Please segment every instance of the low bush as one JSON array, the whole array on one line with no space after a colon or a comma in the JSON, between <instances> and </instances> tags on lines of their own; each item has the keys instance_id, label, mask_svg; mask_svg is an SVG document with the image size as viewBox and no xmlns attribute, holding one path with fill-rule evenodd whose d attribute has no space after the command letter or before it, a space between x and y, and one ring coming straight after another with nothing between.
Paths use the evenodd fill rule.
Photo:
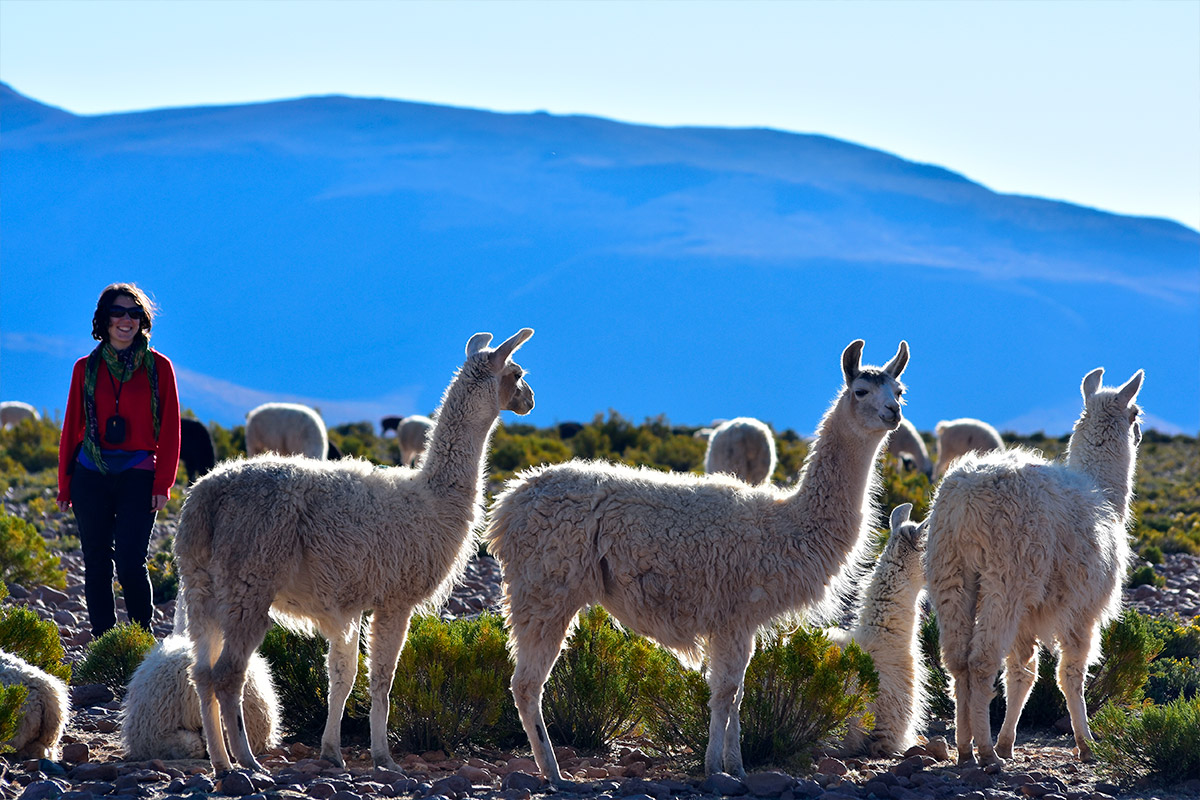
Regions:
<instances>
[{"instance_id":1,"label":"low bush","mask_svg":"<svg viewBox=\"0 0 1200 800\"><path fill-rule=\"evenodd\" d=\"M21 708L28 694L28 688L19 684L0 686L0 754L10 752L14 749L8 743L16 734L23 718Z\"/></svg>"},{"instance_id":2,"label":"low bush","mask_svg":"<svg viewBox=\"0 0 1200 800\"><path fill-rule=\"evenodd\" d=\"M44 585L61 588L66 586L66 572L60 565L60 558L49 551L46 541L32 524L0 509L0 578L3 582L29 586Z\"/></svg>"},{"instance_id":3,"label":"low bush","mask_svg":"<svg viewBox=\"0 0 1200 800\"><path fill-rule=\"evenodd\" d=\"M1165 578L1157 574L1152 565L1143 565L1131 571L1127 582L1128 586L1132 588L1144 585L1148 585L1157 587L1161 587L1165 585Z\"/></svg>"},{"instance_id":4,"label":"low bush","mask_svg":"<svg viewBox=\"0 0 1200 800\"><path fill-rule=\"evenodd\" d=\"M1139 708L1126 709L1114 704L1105 705L1092 720L1092 728L1097 737L1095 752L1109 774L1128 784L1140 778L1168 784L1200 778L1200 698L1184 699L1180 698L1161 706L1148 701Z\"/></svg>"},{"instance_id":5,"label":"low bush","mask_svg":"<svg viewBox=\"0 0 1200 800\"><path fill-rule=\"evenodd\" d=\"M129 681L147 653L156 643L154 636L139 625L132 623L121 623L112 628L88 645L83 662L76 671L76 681L83 684L92 683L103 684L118 696L123 696Z\"/></svg>"},{"instance_id":6,"label":"low bush","mask_svg":"<svg viewBox=\"0 0 1200 800\"><path fill-rule=\"evenodd\" d=\"M324 637L300 634L278 625L272 625L258 650L268 662L278 696L283 726L289 735L308 740L320 739L328 716L328 676L327 665L328 643ZM367 730L370 701L365 657L360 653L357 675L342 720L342 735L357 735Z\"/></svg>"},{"instance_id":7,"label":"low bush","mask_svg":"<svg viewBox=\"0 0 1200 800\"><path fill-rule=\"evenodd\" d=\"M2 605L0 609L0 649L16 655L28 663L69 683L72 675L71 665L66 660L57 625L50 621L41 619L35 612L22 606ZM0 602L8 596L8 590L4 583L0 582Z\"/></svg>"},{"instance_id":8,"label":"low bush","mask_svg":"<svg viewBox=\"0 0 1200 800\"><path fill-rule=\"evenodd\" d=\"M147 562L147 568L152 588L152 598L155 605L166 603L176 598L179 591L179 580L173 553L173 536L167 536L162 541L157 550L152 553Z\"/></svg>"}]
</instances>

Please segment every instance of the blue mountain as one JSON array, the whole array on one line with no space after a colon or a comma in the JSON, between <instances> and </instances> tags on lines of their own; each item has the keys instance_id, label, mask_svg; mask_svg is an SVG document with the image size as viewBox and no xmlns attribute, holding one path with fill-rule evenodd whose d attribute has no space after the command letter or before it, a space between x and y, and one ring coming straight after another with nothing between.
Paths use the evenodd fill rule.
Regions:
<instances>
[{"instance_id":1,"label":"blue mountain","mask_svg":"<svg viewBox=\"0 0 1200 800\"><path fill-rule=\"evenodd\" d=\"M810 432L840 383L839 354L851 339L866 338L865 360L882 364L904 338L912 347L907 414L923 430L944 418L973 415L1016 430L1064 433L1079 410L1079 381L1093 366L1105 366L1113 383L1146 368L1142 401L1157 428L1195 432L1200 426L1200 233L1171 221L1123 216L1045 199L997 194L957 173L832 138L763 129L661 128L580 116L510 114L387 100L327 96L257 104L81 116L40 103L0 83L0 395L62 410L71 362L90 348L90 315L103 285L131 279L149 290L162 308L153 341L179 369L181 399L202 418L235 425L258 402L288 398L318 405L331 423L433 410L472 333L486 329L502 339L524 325L538 332L520 353L539 400L529 421L540 425L615 410L636 420L661 414L681 424L752 414L783 428Z\"/></svg>"}]
</instances>

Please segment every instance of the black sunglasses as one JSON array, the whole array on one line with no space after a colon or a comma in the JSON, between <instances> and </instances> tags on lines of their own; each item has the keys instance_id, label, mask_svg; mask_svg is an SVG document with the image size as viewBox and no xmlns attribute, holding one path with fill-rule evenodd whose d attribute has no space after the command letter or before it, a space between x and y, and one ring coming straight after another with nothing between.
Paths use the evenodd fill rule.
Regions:
<instances>
[{"instance_id":1,"label":"black sunglasses","mask_svg":"<svg viewBox=\"0 0 1200 800\"><path fill-rule=\"evenodd\" d=\"M130 319L139 320L143 318L145 313L143 309L139 307L129 307L113 305L108 308L108 316L113 319L118 319L127 315Z\"/></svg>"}]
</instances>

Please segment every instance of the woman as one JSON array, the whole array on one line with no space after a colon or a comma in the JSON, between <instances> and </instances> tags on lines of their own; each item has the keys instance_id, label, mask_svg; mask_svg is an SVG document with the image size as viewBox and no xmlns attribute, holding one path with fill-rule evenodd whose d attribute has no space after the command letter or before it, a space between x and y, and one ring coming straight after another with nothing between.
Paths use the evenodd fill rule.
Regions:
<instances>
[{"instance_id":1,"label":"woman","mask_svg":"<svg viewBox=\"0 0 1200 800\"><path fill-rule=\"evenodd\" d=\"M176 475L180 448L180 414L173 366L165 356L148 348L155 308L144 292L132 283L117 283L103 289L93 315L92 336L101 344L75 363L60 442L58 507L63 511L73 507L84 554L86 600L93 636L98 637L117 623L112 584L114 562L130 620L149 630L153 612L151 587L145 561L156 512L165 508Z\"/></svg>"}]
</instances>

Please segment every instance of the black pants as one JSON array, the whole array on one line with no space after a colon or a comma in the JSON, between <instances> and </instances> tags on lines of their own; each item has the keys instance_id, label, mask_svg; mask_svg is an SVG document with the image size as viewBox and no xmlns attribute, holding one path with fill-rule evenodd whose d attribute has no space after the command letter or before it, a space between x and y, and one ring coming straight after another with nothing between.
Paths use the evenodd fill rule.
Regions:
<instances>
[{"instance_id":1,"label":"black pants","mask_svg":"<svg viewBox=\"0 0 1200 800\"><path fill-rule=\"evenodd\" d=\"M108 475L77 466L71 480L71 500L80 535L85 567L85 595L93 636L98 637L116 624L113 584L113 566L122 587L129 620L149 630L153 611L151 586L146 565L149 542L155 517L152 508L153 471L133 468Z\"/></svg>"}]
</instances>

